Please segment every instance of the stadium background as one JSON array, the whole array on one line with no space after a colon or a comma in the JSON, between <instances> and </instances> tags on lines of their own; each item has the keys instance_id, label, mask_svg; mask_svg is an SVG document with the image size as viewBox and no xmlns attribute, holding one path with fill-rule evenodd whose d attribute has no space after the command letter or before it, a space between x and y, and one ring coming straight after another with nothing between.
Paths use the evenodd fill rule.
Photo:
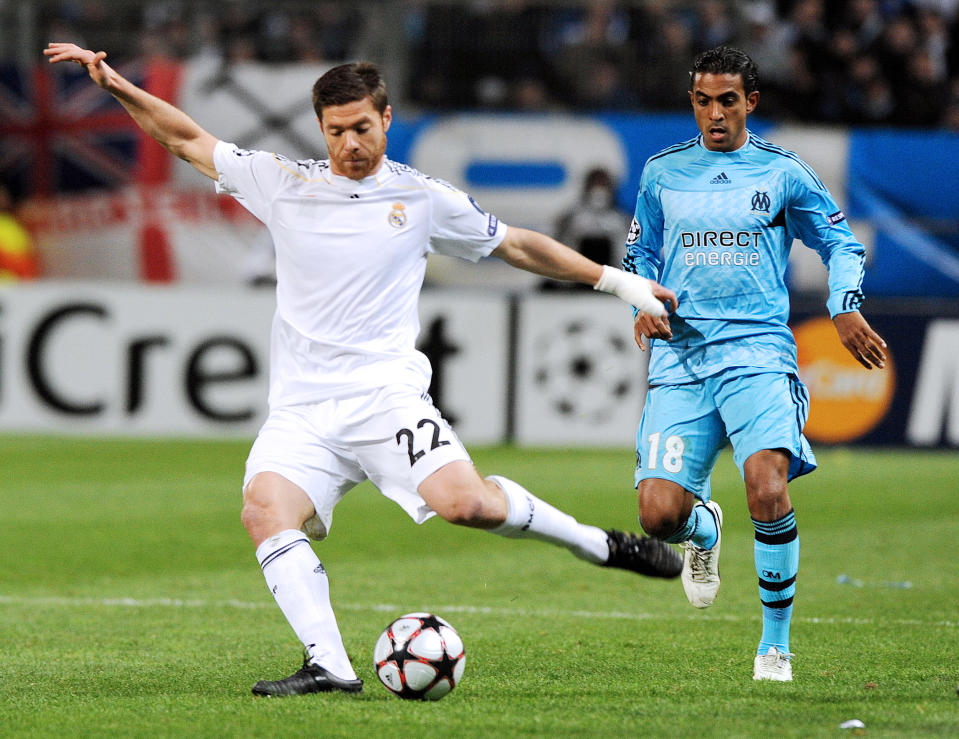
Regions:
<instances>
[{"instance_id":1,"label":"stadium background","mask_svg":"<svg viewBox=\"0 0 959 739\"><path fill-rule=\"evenodd\" d=\"M172 2L44 2L0 4L0 118L0 175L37 243L44 276L0 288L0 430L83 434L250 437L264 412L270 291L261 287L271 248L261 227L229 199L215 196L205 180L140 135L117 104L91 84L81 69L44 66L39 53L48 39L67 39L107 50L122 73L177 104L220 138L297 157L324 156L307 90L321 71L345 59L370 58L385 68L397 119L390 133L389 155L461 186L506 222L555 233L558 216L578 206L583 177L598 165L615 176L617 206L628 214L645 157L696 132L685 98L685 71L696 50L727 41L744 47L760 62L763 95L753 130L804 157L830 186L868 250L865 315L890 343L891 371L860 372L823 327L825 274L814 253L796 243L789 276L803 376L813 395L809 434L815 443L959 446L959 74L959 18L955 2L608 2L545 4L525 2L189 3ZM586 293L547 291L535 280L491 261L475 267L436 258L423 299L421 344L437 368L433 394L468 442L629 447L645 393L643 359L631 344L629 320L614 300Z\"/></svg>"}]
</instances>

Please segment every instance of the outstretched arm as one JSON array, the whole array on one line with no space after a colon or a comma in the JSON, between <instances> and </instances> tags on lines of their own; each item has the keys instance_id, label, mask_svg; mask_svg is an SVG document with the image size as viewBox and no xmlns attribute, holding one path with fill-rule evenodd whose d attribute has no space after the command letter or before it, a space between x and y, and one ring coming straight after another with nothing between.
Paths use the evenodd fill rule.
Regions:
<instances>
[{"instance_id":1,"label":"outstretched arm","mask_svg":"<svg viewBox=\"0 0 959 739\"><path fill-rule=\"evenodd\" d=\"M640 276L594 262L571 248L539 232L510 226L504 239L492 254L515 267L554 279L584 283L604 292L613 294L640 310L659 316L666 316L666 311L662 303L669 300L675 310L676 296L672 291Z\"/></svg>"},{"instance_id":2,"label":"outstretched arm","mask_svg":"<svg viewBox=\"0 0 959 739\"><path fill-rule=\"evenodd\" d=\"M133 118L137 125L174 155L194 166L200 172L214 180L218 177L212 158L217 139L201 127L185 113L169 103L150 94L122 77L105 62L106 52L100 51L95 53L70 43L50 43L43 52L51 63L74 62L83 65L94 82L115 97Z\"/></svg>"}]
</instances>

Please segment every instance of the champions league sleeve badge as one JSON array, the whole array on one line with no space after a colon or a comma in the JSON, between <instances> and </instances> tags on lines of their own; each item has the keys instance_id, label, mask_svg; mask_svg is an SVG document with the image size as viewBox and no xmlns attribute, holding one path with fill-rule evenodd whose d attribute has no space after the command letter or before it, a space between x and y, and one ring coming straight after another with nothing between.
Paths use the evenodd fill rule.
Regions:
<instances>
[{"instance_id":1,"label":"champions league sleeve badge","mask_svg":"<svg viewBox=\"0 0 959 739\"><path fill-rule=\"evenodd\" d=\"M635 244L638 240L642 232L642 228L637 219L634 217L631 223L626 240L626 244L631 245Z\"/></svg>"}]
</instances>

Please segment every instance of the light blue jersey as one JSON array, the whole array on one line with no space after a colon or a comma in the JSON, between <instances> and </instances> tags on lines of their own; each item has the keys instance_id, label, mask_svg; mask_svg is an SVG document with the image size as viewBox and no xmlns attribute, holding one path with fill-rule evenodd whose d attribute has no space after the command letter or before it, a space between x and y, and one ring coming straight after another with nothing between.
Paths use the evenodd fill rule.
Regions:
<instances>
[{"instance_id":1,"label":"light blue jersey","mask_svg":"<svg viewBox=\"0 0 959 739\"><path fill-rule=\"evenodd\" d=\"M784 277L793 238L798 238L818 252L829 271L827 306L830 316L859 309L865 248L854 238L839 207L812 169L794 154L747 132L747 142L734 152L713 152L704 147L701 136L665 149L648 160L643 171L633 223L628 236L624 268L676 290L680 307L671 317L672 340L652 340L649 374L650 385L684 383L699 380L729 369L744 368L797 374L795 341L787 325L789 314L789 297Z\"/></svg>"}]
</instances>

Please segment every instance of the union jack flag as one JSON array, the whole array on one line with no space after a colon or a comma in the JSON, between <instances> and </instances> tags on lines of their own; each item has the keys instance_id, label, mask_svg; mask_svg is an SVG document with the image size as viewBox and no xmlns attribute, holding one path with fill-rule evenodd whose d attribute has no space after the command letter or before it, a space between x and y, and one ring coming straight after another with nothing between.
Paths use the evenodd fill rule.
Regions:
<instances>
[{"instance_id":1,"label":"union jack flag","mask_svg":"<svg viewBox=\"0 0 959 739\"><path fill-rule=\"evenodd\" d=\"M83 68L73 64L51 66L39 64L32 68L8 64L0 66L0 178L20 196L48 196L54 193L114 187L140 179L138 166L143 150L139 130L120 104L93 83ZM134 63L129 65L118 65L118 72L142 87L147 76L147 65Z\"/></svg>"}]
</instances>

